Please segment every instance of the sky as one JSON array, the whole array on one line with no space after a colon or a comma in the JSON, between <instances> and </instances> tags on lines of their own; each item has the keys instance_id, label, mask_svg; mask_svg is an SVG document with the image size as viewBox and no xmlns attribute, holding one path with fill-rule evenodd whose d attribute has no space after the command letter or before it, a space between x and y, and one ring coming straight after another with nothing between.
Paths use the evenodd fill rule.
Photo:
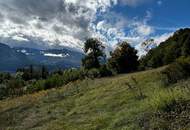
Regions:
<instances>
[{"instance_id":1,"label":"sky","mask_svg":"<svg viewBox=\"0 0 190 130\"><path fill-rule=\"evenodd\" d=\"M47 48L67 47L82 50L83 46L85 40L92 37L98 38L109 48L114 48L120 41L126 41L138 49L138 45L147 39L154 38L157 44L165 40L173 34L177 30L180 28L190 27L190 0L0 0L0 42L5 43L11 46L23 46L42 49Z\"/></svg>"}]
</instances>

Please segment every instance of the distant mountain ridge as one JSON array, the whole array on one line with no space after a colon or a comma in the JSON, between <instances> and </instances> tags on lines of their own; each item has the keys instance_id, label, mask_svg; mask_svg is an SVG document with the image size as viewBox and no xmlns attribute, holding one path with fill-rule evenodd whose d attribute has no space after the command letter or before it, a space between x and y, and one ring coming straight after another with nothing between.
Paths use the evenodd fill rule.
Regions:
<instances>
[{"instance_id":1,"label":"distant mountain ridge","mask_svg":"<svg viewBox=\"0 0 190 130\"><path fill-rule=\"evenodd\" d=\"M65 69L75 67L80 67L81 63L81 59L83 58L84 54L77 51L66 49L65 48L61 49L52 49L42 50L30 48L16 47L12 49L16 50L15 51L23 53L32 61L33 61L37 64L42 64L48 66L49 66L50 69L63 68Z\"/></svg>"},{"instance_id":2,"label":"distant mountain ridge","mask_svg":"<svg viewBox=\"0 0 190 130\"><path fill-rule=\"evenodd\" d=\"M31 48L21 47L14 47L12 48L5 44L1 43L0 44L0 71L13 72L15 72L17 68L20 68L31 65L43 65L47 66L49 70L54 70L59 68L63 69L74 68L80 67L81 61L84 55L82 52L75 51L73 50L69 50L68 48L58 49L51 49L43 50Z\"/></svg>"},{"instance_id":3,"label":"distant mountain ridge","mask_svg":"<svg viewBox=\"0 0 190 130\"><path fill-rule=\"evenodd\" d=\"M18 52L11 48L7 45L0 43L0 71L6 71L10 72L14 71L18 68L22 67L27 66L27 65L32 63L33 62L29 60L25 54L21 53Z\"/></svg>"}]
</instances>

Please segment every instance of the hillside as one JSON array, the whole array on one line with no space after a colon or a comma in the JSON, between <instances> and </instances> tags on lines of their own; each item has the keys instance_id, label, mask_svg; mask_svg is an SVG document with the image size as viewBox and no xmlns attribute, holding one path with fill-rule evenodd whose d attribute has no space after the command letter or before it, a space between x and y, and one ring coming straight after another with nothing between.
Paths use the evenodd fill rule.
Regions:
<instances>
[{"instance_id":1,"label":"hillside","mask_svg":"<svg viewBox=\"0 0 190 130\"><path fill-rule=\"evenodd\" d=\"M141 72L125 75L121 75L114 77L97 79L93 80L87 79L83 81L77 81L69 84L59 89L54 89L33 94L17 98L0 101L0 130L74 130L103 130L101 129L110 130L150 130L155 129L166 130L186 130L190 129L190 91L189 87L190 80L182 81L177 84L172 85L168 87L164 87L160 73L161 68L159 69Z\"/></svg>"},{"instance_id":2,"label":"hillside","mask_svg":"<svg viewBox=\"0 0 190 130\"><path fill-rule=\"evenodd\" d=\"M190 29L188 28L184 28L186 29L181 29L175 32L174 35L169 38L165 41L161 43L158 47L155 48L150 50L147 55L143 57L141 66L145 66L145 68L149 67L150 68L154 68L159 67L165 65L167 65L173 62L177 59L182 56L186 57L190 56Z\"/></svg>"}]
</instances>

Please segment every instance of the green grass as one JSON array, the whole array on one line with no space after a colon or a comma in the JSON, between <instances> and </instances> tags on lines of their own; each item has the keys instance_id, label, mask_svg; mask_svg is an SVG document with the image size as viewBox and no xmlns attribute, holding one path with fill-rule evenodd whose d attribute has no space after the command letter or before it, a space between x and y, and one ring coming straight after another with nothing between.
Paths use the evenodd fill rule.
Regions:
<instances>
[{"instance_id":1,"label":"green grass","mask_svg":"<svg viewBox=\"0 0 190 130\"><path fill-rule=\"evenodd\" d=\"M97 79L93 80L88 79L71 83L59 89L53 89L17 98L0 101L0 130L72 130L147 130L159 127L158 120L165 121L164 123L169 123L162 118L154 117L154 113L161 111L165 106L174 100L182 99L189 102L190 96L189 97L190 92L188 88L189 87L190 80L183 81L168 87L164 87L161 80L162 78L160 74L161 67L160 69L116 76L114 77ZM181 130L186 130L190 129L188 122ZM127 83L138 88L129 89ZM137 85L131 78L135 78L138 82ZM141 90L144 96L143 97L139 97Z\"/></svg>"}]
</instances>

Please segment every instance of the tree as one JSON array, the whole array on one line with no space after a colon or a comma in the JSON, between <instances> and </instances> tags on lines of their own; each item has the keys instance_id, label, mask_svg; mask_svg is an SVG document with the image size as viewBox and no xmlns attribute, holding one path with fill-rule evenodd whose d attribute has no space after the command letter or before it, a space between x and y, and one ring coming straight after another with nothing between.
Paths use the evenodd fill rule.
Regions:
<instances>
[{"instance_id":1,"label":"tree","mask_svg":"<svg viewBox=\"0 0 190 130\"><path fill-rule=\"evenodd\" d=\"M110 54L111 56L112 57L108 60L108 64L109 68L113 70L114 72L119 73L124 73L131 72L136 70L138 66L138 60L137 51L126 42L122 42L115 50L114 52Z\"/></svg>"},{"instance_id":2,"label":"tree","mask_svg":"<svg viewBox=\"0 0 190 130\"><path fill-rule=\"evenodd\" d=\"M49 74L47 68L43 65L41 69L41 77L42 79L46 79L47 78Z\"/></svg>"},{"instance_id":3,"label":"tree","mask_svg":"<svg viewBox=\"0 0 190 130\"><path fill-rule=\"evenodd\" d=\"M87 40L84 45L84 51L86 55L82 60L82 66L86 69L99 68L100 66L100 61L103 57L104 58L105 55L103 51L104 50L104 46L102 44L99 40L94 38L91 38Z\"/></svg>"},{"instance_id":4,"label":"tree","mask_svg":"<svg viewBox=\"0 0 190 130\"><path fill-rule=\"evenodd\" d=\"M30 75L31 73L31 78L33 74L33 65L30 65L29 70Z\"/></svg>"}]
</instances>

